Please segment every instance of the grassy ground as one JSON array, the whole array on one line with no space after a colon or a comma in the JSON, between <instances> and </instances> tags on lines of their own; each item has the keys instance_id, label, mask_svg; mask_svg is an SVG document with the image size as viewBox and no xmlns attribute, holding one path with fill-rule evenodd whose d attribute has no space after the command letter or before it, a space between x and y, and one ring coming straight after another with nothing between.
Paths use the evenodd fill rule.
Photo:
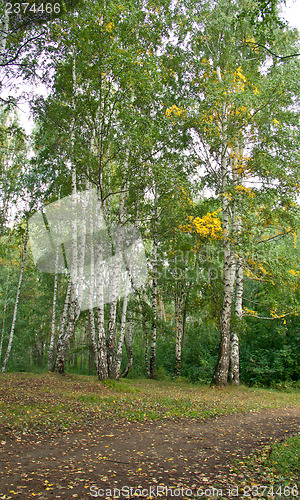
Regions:
<instances>
[{"instance_id":1,"label":"grassy ground","mask_svg":"<svg viewBox=\"0 0 300 500\"><path fill-rule=\"evenodd\" d=\"M281 391L243 387L228 387L221 390L201 385L194 385L183 382L169 382L139 379L129 380L100 382L94 377L75 375L61 376L49 373L45 374L10 373L0 375L0 417L3 424L17 431L27 432L50 431L57 429L74 429L84 422L98 418L132 421L140 421L170 419L196 419L243 412L253 412L268 408L274 408L292 406L300 406L300 391Z\"/></svg>"},{"instance_id":2,"label":"grassy ground","mask_svg":"<svg viewBox=\"0 0 300 500\"><path fill-rule=\"evenodd\" d=\"M189 477L206 488L212 479L222 485L238 484L239 497L279 499L284 497L295 498L299 495L300 436L296 435L285 439L288 434L295 433L299 421L300 391L238 387L214 388L180 381L129 380L100 382L94 377L75 375L9 373L0 375L0 446L9 480L0 474L0 491L8 495L0 498L13 498L10 494L16 491L13 487L24 489L29 497L39 494L39 498L48 499L47 492L51 489L52 498L71 498L59 492L72 490L72 498L84 497L82 483L74 478L73 456L76 452L76 473L84 473L86 484L98 484L102 477L104 486L115 478L143 482L165 475L160 481L176 481L179 486ZM200 421L204 418L235 414L230 418ZM16 457L23 474L17 477L15 470ZM288 423L284 419L290 414L295 415ZM283 441L274 443L273 434ZM196 467L205 468L200 472L193 472ZM214 475L216 459L218 472ZM165 439L165 445L161 446L161 439ZM262 448L261 442L270 444ZM45 484L45 471L49 471ZM53 459L56 467L52 473ZM233 491L228 498L236 496Z\"/></svg>"},{"instance_id":3,"label":"grassy ground","mask_svg":"<svg viewBox=\"0 0 300 500\"><path fill-rule=\"evenodd\" d=\"M233 472L239 473L243 472L244 476L243 480L240 485L240 490L246 497L250 490L257 496L278 499L285 497L294 498L299 497L300 493L300 434L288 438L281 442L277 442L271 446L266 447L258 453L254 453L246 462L237 462L233 468Z\"/></svg>"}]
</instances>

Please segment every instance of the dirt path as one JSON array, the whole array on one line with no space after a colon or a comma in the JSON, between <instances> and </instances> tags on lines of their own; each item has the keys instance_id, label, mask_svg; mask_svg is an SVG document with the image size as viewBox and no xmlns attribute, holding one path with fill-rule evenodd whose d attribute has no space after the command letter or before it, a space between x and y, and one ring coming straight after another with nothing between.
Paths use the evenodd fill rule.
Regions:
<instances>
[{"instance_id":1,"label":"dirt path","mask_svg":"<svg viewBox=\"0 0 300 500\"><path fill-rule=\"evenodd\" d=\"M50 438L37 438L30 436L10 439L8 434L1 436L0 466L0 499L19 498L26 500L34 497L39 499L112 498L109 489L116 488L123 489L123 499L132 487L130 498L139 493L137 489L142 487L146 489L144 497L153 496L160 492L169 497L179 496L188 498L193 490L221 485L225 488L234 484L238 477L233 475L231 468L233 459L243 459L256 449L273 441L300 432L300 408L268 410L258 413L238 414L199 421L124 423L102 421L90 428L86 427L76 434L66 434ZM183 493L179 495L179 488Z\"/></svg>"}]
</instances>

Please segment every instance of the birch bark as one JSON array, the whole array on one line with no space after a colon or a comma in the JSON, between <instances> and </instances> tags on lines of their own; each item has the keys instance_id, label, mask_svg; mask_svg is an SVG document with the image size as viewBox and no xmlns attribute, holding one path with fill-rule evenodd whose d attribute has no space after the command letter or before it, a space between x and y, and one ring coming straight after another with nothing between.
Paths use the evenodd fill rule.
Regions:
<instances>
[{"instance_id":1,"label":"birch bark","mask_svg":"<svg viewBox=\"0 0 300 500\"><path fill-rule=\"evenodd\" d=\"M150 377L150 372L148 356L149 342L149 335L146 323L146 314L143 313L143 309L141 300L141 296L139 296L139 300L140 320L140 327L143 335L144 341L144 349L145 347L144 354L145 365L147 376L149 379ZM144 297L144 300L146 300L146 297Z\"/></svg>"},{"instance_id":2,"label":"birch bark","mask_svg":"<svg viewBox=\"0 0 300 500\"><path fill-rule=\"evenodd\" d=\"M109 378L115 378L116 374L116 327L117 307L119 296L119 292L121 276L121 272L122 256L121 252L122 246L122 230L117 230L115 247L114 252L114 268L112 288L112 293L107 331L107 354L108 374ZM125 215L125 188L124 185L120 196L119 213L119 226L123 223Z\"/></svg>"},{"instance_id":3,"label":"birch bark","mask_svg":"<svg viewBox=\"0 0 300 500\"><path fill-rule=\"evenodd\" d=\"M151 332L150 353L150 357L149 370L150 378L155 378L156 374L156 347L157 325L157 249L158 243L156 233L153 237L152 270L153 274L152 281L152 319Z\"/></svg>"},{"instance_id":4,"label":"birch bark","mask_svg":"<svg viewBox=\"0 0 300 500\"><path fill-rule=\"evenodd\" d=\"M14 309L10 335L5 357L2 366L2 372L5 372L6 366L10 356L14 334L15 326L17 315L20 294L21 288L24 269L26 256L27 252L28 234L29 227L27 222L23 251L22 263L21 266L18 284L16 297Z\"/></svg>"},{"instance_id":5,"label":"birch bark","mask_svg":"<svg viewBox=\"0 0 300 500\"><path fill-rule=\"evenodd\" d=\"M177 260L175 255L175 277L176 277L174 301L175 305L175 372L176 376L181 376L182 343L183 331L183 320L182 313L184 289L183 279L182 281L183 276L178 274L184 272L181 270L177 272L176 262Z\"/></svg>"},{"instance_id":6,"label":"birch bark","mask_svg":"<svg viewBox=\"0 0 300 500\"><path fill-rule=\"evenodd\" d=\"M131 308L128 314L128 324L126 329L125 338L125 343L127 354L128 361L125 370L121 373L121 378L125 378L128 374L133 363L133 350L132 346L133 328L133 320L132 311Z\"/></svg>"},{"instance_id":7,"label":"birch bark","mask_svg":"<svg viewBox=\"0 0 300 500\"><path fill-rule=\"evenodd\" d=\"M92 211L89 211L89 225L91 238L90 247L90 284L88 300L89 300L89 316L90 332L92 348L94 353L94 357L96 369L98 373L98 355L97 348L96 333L94 313L94 304L95 282L95 258L94 229L94 219ZM87 185L87 189L91 189L89 183Z\"/></svg>"},{"instance_id":8,"label":"birch bark","mask_svg":"<svg viewBox=\"0 0 300 500\"><path fill-rule=\"evenodd\" d=\"M101 381L108 378L107 351L104 317L104 266L102 241L97 236L96 245L96 288L97 310L97 340L96 368L98 377ZM100 199L98 197L98 217L97 215L98 228L99 235L102 228L101 224L102 218L102 204Z\"/></svg>"},{"instance_id":9,"label":"birch bark","mask_svg":"<svg viewBox=\"0 0 300 500\"><path fill-rule=\"evenodd\" d=\"M127 313L128 299L128 294L130 283L129 273L126 271L125 285L122 312L121 322L120 333L117 346L116 357L115 370L114 377L118 380L120 377L120 373L122 358L122 350L125 336L126 326Z\"/></svg>"},{"instance_id":10,"label":"birch bark","mask_svg":"<svg viewBox=\"0 0 300 500\"><path fill-rule=\"evenodd\" d=\"M77 272L78 264L78 249L77 226L77 200L76 196L77 192L77 182L76 169L73 156L74 154L75 130L75 104L76 82L76 59L75 50L73 47L72 82L73 80L73 96L72 101L73 115L71 125L71 134L70 138L71 154L71 175L72 197L72 215L71 224L72 246L72 255L70 275L71 286L67 328L65 334L62 344L62 350L57 352L57 361L60 373L64 373L65 353L68 342L73 330L75 323L76 297L76 289L78 276Z\"/></svg>"},{"instance_id":11,"label":"birch bark","mask_svg":"<svg viewBox=\"0 0 300 500\"><path fill-rule=\"evenodd\" d=\"M224 251L224 260L223 271L224 275L223 296L223 304L220 322L221 334L221 339L219 351L219 357L212 382L218 385L226 385L227 383L230 354L230 326L234 289L235 267L235 261L230 248L229 233L229 222L227 202L223 200L223 221L224 241L223 245Z\"/></svg>"},{"instance_id":12,"label":"birch bark","mask_svg":"<svg viewBox=\"0 0 300 500\"><path fill-rule=\"evenodd\" d=\"M243 260L241 256L238 256L236 260L236 273L235 280L236 284L235 311L236 322L235 329L231 332L230 341L230 359L228 377L228 381L233 384L239 385L239 339L238 334L242 317L243 286L244 280L243 274L244 274ZM233 235L238 249L239 245L238 240L240 236L242 223L239 211L238 199L234 201L233 226ZM239 145L237 140L237 145L238 157L233 161L232 172L234 187L238 186L242 181L241 177L238 170L238 166L239 162L238 158L242 157L243 151L240 144Z\"/></svg>"},{"instance_id":13,"label":"birch bark","mask_svg":"<svg viewBox=\"0 0 300 500\"><path fill-rule=\"evenodd\" d=\"M56 371L59 373L64 373L65 357L66 347L64 347L64 341L66 333L66 328L68 317L69 307L70 303L71 285L71 280L69 277L69 280L66 294L63 312L60 323L58 340L57 341L57 353L60 353L60 360L57 355L55 361L52 371Z\"/></svg>"},{"instance_id":14,"label":"birch bark","mask_svg":"<svg viewBox=\"0 0 300 500\"><path fill-rule=\"evenodd\" d=\"M52 315L51 330L51 334L49 347L48 360L48 371L51 371L52 367L54 350L55 340L56 317L56 306L57 300L58 278L58 265L59 253L59 249L58 247L56 251L55 268L54 287L53 292Z\"/></svg>"},{"instance_id":15,"label":"birch bark","mask_svg":"<svg viewBox=\"0 0 300 500\"><path fill-rule=\"evenodd\" d=\"M4 14L2 22L0 28L0 67L3 63L5 50L8 36L9 22L9 16L8 11L5 7L4 10Z\"/></svg>"},{"instance_id":16,"label":"birch bark","mask_svg":"<svg viewBox=\"0 0 300 500\"><path fill-rule=\"evenodd\" d=\"M154 188L154 192L153 225L153 239L152 262L152 321L151 330L150 353L150 359L149 368L150 378L155 378L156 374L156 347L157 325L157 307L158 303L157 282L157 252L158 248L157 229L157 189L156 184Z\"/></svg>"},{"instance_id":17,"label":"birch bark","mask_svg":"<svg viewBox=\"0 0 300 500\"><path fill-rule=\"evenodd\" d=\"M8 273L6 286L4 304L3 313L2 326L0 344L0 358L1 360L2 353L3 341L4 337L5 325L6 316L7 300L8 295L9 277L10 275L8 271Z\"/></svg>"},{"instance_id":18,"label":"birch bark","mask_svg":"<svg viewBox=\"0 0 300 500\"><path fill-rule=\"evenodd\" d=\"M176 340L175 349L175 372L176 376L180 376L181 372L182 345L182 297L176 293L175 298L175 336Z\"/></svg>"},{"instance_id":19,"label":"birch bark","mask_svg":"<svg viewBox=\"0 0 300 500\"><path fill-rule=\"evenodd\" d=\"M228 374L230 358L230 328L234 289L236 261L231 246L230 199L230 194L227 192L228 188L228 146L226 124L226 105L224 102L222 111L221 126L222 149L221 160L222 203L223 229L223 250L224 254L223 275L223 303L220 321L221 339L220 343L218 360L212 381L212 384L222 386L228 384ZM220 82L221 81L220 68L217 68L217 74Z\"/></svg>"},{"instance_id":20,"label":"birch bark","mask_svg":"<svg viewBox=\"0 0 300 500\"><path fill-rule=\"evenodd\" d=\"M237 331L232 331L230 341L230 363L229 370L228 379L230 383L238 385L239 383L239 339ZM239 329L239 325L242 318L243 287L244 279L244 270L243 261L241 257L239 257L237 262L236 277L236 290L235 309L235 313L237 321L237 329Z\"/></svg>"},{"instance_id":21,"label":"birch bark","mask_svg":"<svg viewBox=\"0 0 300 500\"><path fill-rule=\"evenodd\" d=\"M145 360L145 366L148 379L149 377L150 379L150 371L148 355L149 345L149 336L148 331L146 327L146 321L147 320L143 319L143 324L144 330L145 350L144 358Z\"/></svg>"},{"instance_id":22,"label":"birch bark","mask_svg":"<svg viewBox=\"0 0 300 500\"><path fill-rule=\"evenodd\" d=\"M60 332L59 340L57 346L57 353L55 365L55 372L64 373L65 365L66 350L75 328L75 324L80 314L80 303L82 298L83 282L83 273L85 253L86 225L85 217L81 217L81 221L80 248L78 253L78 217L79 211L77 205L78 201L76 196L77 192L77 183L76 168L73 160L75 136L75 108L76 104L75 100L76 90L76 58L75 49L73 49L72 79L73 83L73 102L72 100L73 115L71 125L70 148L71 146L71 173L72 195L72 213L71 224L72 252L70 276L70 294L68 302L68 319L65 331ZM80 199L80 208L82 205L84 211L86 207Z\"/></svg>"}]
</instances>

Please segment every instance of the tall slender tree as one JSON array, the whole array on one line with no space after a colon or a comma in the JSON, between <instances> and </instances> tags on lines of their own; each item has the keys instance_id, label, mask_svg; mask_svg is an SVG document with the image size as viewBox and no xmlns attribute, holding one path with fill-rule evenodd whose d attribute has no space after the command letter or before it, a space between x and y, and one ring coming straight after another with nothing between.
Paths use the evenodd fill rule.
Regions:
<instances>
[{"instance_id":1,"label":"tall slender tree","mask_svg":"<svg viewBox=\"0 0 300 500\"><path fill-rule=\"evenodd\" d=\"M223 0L219 2L206 2L199 7L197 2L186 7L193 22L187 30L190 40L188 61L191 104L187 126L192 128L195 147L200 163L205 169L203 181L221 197L222 207L224 264L223 269L223 304L220 321L221 337L218 361L212 383L219 385L227 384L230 359L230 345L231 321L234 299L235 282L238 266L237 256L242 257L240 244L244 230L237 200L243 198L244 214L253 196L258 197L262 205L271 184L278 200L286 196L293 198L296 182L287 181L287 173L290 169L286 150L295 151L297 112L293 113L290 106L299 98L298 85L293 77L298 73L298 62L290 56L299 52L295 44L297 35L280 23L277 10L277 1L267 6L255 3L246 12L244 2ZM255 179L260 183L260 187L253 190L250 186ZM288 121L294 130L288 130ZM280 142L282 147L281 155L278 149Z\"/></svg>"}]
</instances>

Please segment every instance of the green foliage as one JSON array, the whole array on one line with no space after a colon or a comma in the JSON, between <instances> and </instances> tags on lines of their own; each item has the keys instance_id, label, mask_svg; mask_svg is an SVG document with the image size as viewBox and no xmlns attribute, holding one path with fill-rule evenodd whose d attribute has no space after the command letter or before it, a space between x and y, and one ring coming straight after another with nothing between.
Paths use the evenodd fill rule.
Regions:
<instances>
[{"instance_id":1,"label":"green foliage","mask_svg":"<svg viewBox=\"0 0 300 500\"><path fill-rule=\"evenodd\" d=\"M157 348L157 377L162 380L174 375L175 371L175 345L173 332L171 326L166 325L164 335L158 339ZM168 332L168 334L165 333Z\"/></svg>"},{"instance_id":2,"label":"green foliage","mask_svg":"<svg viewBox=\"0 0 300 500\"><path fill-rule=\"evenodd\" d=\"M231 239L236 252L245 259L245 305L263 317L286 315L280 319L245 318L238 326L240 334L241 379L245 384L278 387L282 384L297 384L300 375L299 326L299 249L294 247L299 220L297 199L299 174L299 61L289 55L300 49L297 34L278 18L278 1L181 1L176 7L169 1L141 2L126 0L120 5L112 0L96 2L65 1L64 16L42 27L42 19L29 17L27 26L19 27L19 16L10 17L16 39L10 33L4 63L33 32L38 39L30 61L25 45L21 60L27 77L37 68L38 55L44 52L46 63L39 68L49 86L49 96L35 100L33 107L36 127L33 139L34 153L27 169L26 138L9 106L0 108L0 203L1 229L0 322L3 326L2 358L8 341L18 277L22 228L10 230L7 225L7 209L26 193L38 206L69 194L71 190L70 163L76 166L78 190L85 189L87 180L97 187L112 222L119 222L120 191L125 190L126 222L137 224L143 235L147 257L151 261L152 240L154 233L158 242L158 275L159 319L157 323L157 378L166 381L175 375L175 323L174 298L181 295L187 319L181 375L191 382L210 382L217 358L219 337L217 329L223 298L223 240L207 241L202 234L195 235L182 229L190 217L205 217L207 212L218 211L222 204L222 180L219 175L225 129L229 163L235 161L237 141L248 155L239 159L240 182L255 180L261 183L252 189L236 185L229 170L226 195L241 220L241 231ZM53 276L38 273L29 255L23 282L12 353L7 370L46 370L52 314ZM153 315L151 309L151 271L141 299L142 312L135 306L132 377L146 377L145 354L147 336L149 345ZM83 335L88 318L83 314L76 330L76 342L71 339L68 368L71 372L92 373L89 340ZM61 276L58 297L57 318L61 316L67 280ZM214 192L209 199L199 201L199 191L204 185ZM125 386L118 384L113 387L121 393ZM175 39L168 39L172 27ZM0 10L3 15L4 3L0 1ZM189 40L188 51L182 40ZM127 361L124 348L123 369ZM236 326L233 313L232 326Z\"/></svg>"},{"instance_id":3,"label":"green foliage","mask_svg":"<svg viewBox=\"0 0 300 500\"><path fill-rule=\"evenodd\" d=\"M156 380L166 381L170 381L171 379L170 373L167 370L164 366L160 365L156 371ZM172 368L173 369L175 361L174 359L173 363ZM175 350L172 350L172 355L174 351ZM173 356L174 358L174 355Z\"/></svg>"},{"instance_id":4,"label":"green foliage","mask_svg":"<svg viewBox=\"0 0 300 500\"><path fill-rule=\"evenodd\" d=\"M279 320L269 321L260 321L248 318L246 330L241 334L240 345L240 354L241 378L246 384L253 385L275 386L281 381L297 381L300 379L299 350L300 332L299 334L299 319L297 317L286 321L288 325L284 326L279 324Z\"/></svg>"},{"instance_id":5,"label":"green foliage","mask_svg":"<svg viewBox=\"0 0 300 500\"><path fill-rule=\"evenodd\" d=\"M277 443L272 447L269 458L266 460L265 465L270 468L278 475L285 479L290 480L292 476L300 476L300 436L296 435L287 439L280 443Z\"/></svg>"},{"instance_id":6,"label":"green foliage","mask_svg":"<svg viewBox=\"0 0 300 500\"><path fill-rule=\"evenodd\" d=\"M217 357L219 340L219 335L213 325L209 326L202 323L201 325L188 330L183 355L183 360L182 375L186 377L193 382L200 382L209 383L212 377Z\"/></svg>"},{"instance_id":7,"label":"green foliage","mask_svg":"<svg viewBox=\"0 0 300 500\"><path fill-rule=\"evenodd\" d=\"M260 484L258 485L268 484L267 494L278 500L283 496L297 496L299 492L300 452L300 439L299 435L295 435L274 443L270 446L264 448L259 452L251 455L247 461L242 463L246 484ZM241 466L241 461L236 464Z\"/></svg>"}]
</instances>

